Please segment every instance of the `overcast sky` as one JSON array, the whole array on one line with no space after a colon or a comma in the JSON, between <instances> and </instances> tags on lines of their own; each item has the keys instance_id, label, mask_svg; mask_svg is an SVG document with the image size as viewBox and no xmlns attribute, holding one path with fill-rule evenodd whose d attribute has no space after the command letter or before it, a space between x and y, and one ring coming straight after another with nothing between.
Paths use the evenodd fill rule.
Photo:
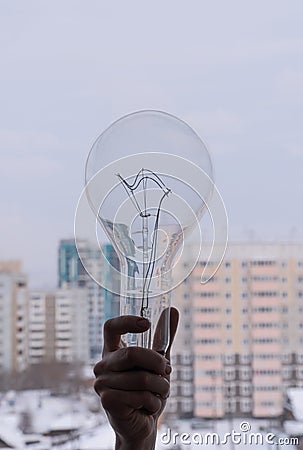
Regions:
<instances>
[{"instance_id":1,"label":"overcast sky","mask_svg":"<svg viewBox=\"0 0 303 450\"><path fill-rule=\"evenodd\" d=\"M217 185L225 201L229 218L231 239L303 239L302 225L303 221L302 195L303 191L303 0L205 1L142 1L64 0L32 1L0 0L0 147L1 155L0 174L1 190L0 259L21 258L32 286L53 286L56 280L58 240L73 235L73 220L76 204L83 185L85 159L92 143L102 130L121 115L139 109L153 108L166 110L185 120L196 129L208 146L214 162Z\"/></svg>"}]
</instances>

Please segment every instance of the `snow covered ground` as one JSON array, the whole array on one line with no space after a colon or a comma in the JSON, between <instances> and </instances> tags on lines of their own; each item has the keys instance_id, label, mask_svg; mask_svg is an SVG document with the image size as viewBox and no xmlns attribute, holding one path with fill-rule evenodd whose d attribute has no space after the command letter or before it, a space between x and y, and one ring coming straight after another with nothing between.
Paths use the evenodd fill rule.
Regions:
<instances>
[{"instance_id":1,"label":"snow covered ground","mask_svg":"<svg viewBox=\"0 0 303 450\"><path fill-rule=\"evenodd\" d=\"M11 392L0 395L0 446L2 441L15 450L48 450L52 449L69 450L112 450L114 446L114 434L103 412L99 408L99 399L91 392L84 393L71 397L63 396L59 397L53 396L48 391L26 391L17 393ZM158 433L156 450L175 450L205 448L239 450L247 448L253 449L270 448L283 448L290 450L295 448L281 430L273 429L271 422L264 420L255 420L239 419L215 421L204 421L198 419L192 420L172 421L162 424ZM20 427L25 429L26 433L22 433Z\"/></svg>"}]
</instances>

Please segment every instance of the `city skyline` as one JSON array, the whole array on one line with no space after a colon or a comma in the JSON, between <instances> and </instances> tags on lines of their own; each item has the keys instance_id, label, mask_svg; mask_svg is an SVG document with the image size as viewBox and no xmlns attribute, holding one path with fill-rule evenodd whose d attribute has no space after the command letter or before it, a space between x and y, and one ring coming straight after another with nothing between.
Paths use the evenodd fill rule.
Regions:
<instances>
[{"instance_id":1,"label":"city skyline","mask_svg":"<svg viewBox=\"0 0 303 450\"><path fill-rule=\"evenodd\" d=\"M173 367L171 397L167 410L167 414L176 414L182 417L226 417L230 414L252 417L280 417L283 413L286 391L290 387L303 388L303 354L301 349L303 340L303 243L262 243L230 244L224 262L208 284L201 285L201 272L207 263L202 256L189 276L175 289L172 304L179 309L181 317L172 354ZM73 240L61 240L58 254L58 288L53 292L29 289L27 276L22 272L21 263L0 262L0 321L5 325L0 343L0 370L8 372L14 370L21 372L38 364L63 363L87 365L93 364L99 359L102 346L102 326L108 318L119 314L119 297L103 291L85 274ZM88 242L82 241L83 254L92 271L100 271L98 252ZM195 251L191 246L187 251L182 265L185 269L191 262ZM107 247L106 252L113 264L118 264L113 247ZM106 277L111 273L105 265ZM112 283L119 281L113 277Z\"/></svg>"}]
</instances>

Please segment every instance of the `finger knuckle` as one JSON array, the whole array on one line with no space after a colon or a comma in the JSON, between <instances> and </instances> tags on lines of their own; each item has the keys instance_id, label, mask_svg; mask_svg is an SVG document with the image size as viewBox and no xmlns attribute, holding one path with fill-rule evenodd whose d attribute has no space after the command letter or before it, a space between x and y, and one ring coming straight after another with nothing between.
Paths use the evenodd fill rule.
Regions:
<instances>
[{"instance_id":1,"label":"finger knuckle","mask_svg":"<svg viewBox=\"0 0 303 450\"><path fill-rule=\"evenodd\" d=\"M110 410L113 403L113 397L112 392L108 390L105 390L101 392L100 397L101 403L104 409L106 410Z\"/></svg>"},{"instance_id":2,"label":"finger knuckle","mask_svg":"<svg viewBox=\"0 0 303 450\"><path fill-rule=\"evenodd\" d=\"M143 400L148 410L154 413L158 411L162 406L162 403L160 399L153 394L149 392L145 391L143 394Z\"/></svg>"},{"instance_id":3,"label":"finger knuckle","mask_svg":"<svg viewBox=\"0 0 303 450\"><path fill-rule=\"evenodd\" d=\"M142 394L142 396L144 403L149 405L150 404L153 402L153 396L155 395L148 391L143 391Z\"/></svg>"},{"instance_id":4,"label":"finger knuckle","mask_svg":"<svg viewBox=\"0 0 303 450\"><path fill-rule=\"evenodd\" d=\"M98 395L105 389L106 385L106 381L103 377L99 376L95 382L94 385L94 389Z\"/></svg>"},{"instance_id":5,"label":"finger knuckle","mask_svg":"<svg viewBox=\"0 0 303 450\"><path fill-rule=\"evenodd\" d=\"M165 367L166 362L165 358L160 354L157 352L153 350L151 350L150 353L150 357L154 362L155 366L159 368L159 371L164 365Z\"/></svg>"},{"instance_id":6,"label":"finger knuckle","mask_svg":"<svg viewBox=\"0 0 303 450\"><path fill-rule=\"evenodd\" d=\"M105 362L104 360L100 360L95 366L94 365L93 372L96 378L102 374L105 370Z\"/></svg>"}]
</instances>

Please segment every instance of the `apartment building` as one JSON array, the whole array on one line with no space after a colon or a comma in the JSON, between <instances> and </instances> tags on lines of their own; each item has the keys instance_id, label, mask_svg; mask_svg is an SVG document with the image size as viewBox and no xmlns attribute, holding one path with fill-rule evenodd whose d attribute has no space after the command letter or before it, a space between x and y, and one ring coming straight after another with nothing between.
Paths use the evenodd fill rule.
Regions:
<instances>
[{"instance_id":1,"label":"apartment building","mask_svg":"<svg viewBox=\"0 0 303 450\"><path fill-rule=\"evenodd\" d=\"M174 354L176 365L173 377L173 392L180 393L185 390L189 395L177 395L176 400L169 405L169 411L177 411L179 415L194 415L200 417L221 417L229 415L245 415L257 417L276 417L282 414L286 388L290 386L303 386L303 243L230 243L221 267L206 285L201 285L201 275L206 262L201 259L187 280L173 292L174 301L181 311L181 325L175 347ZM192 412L190 408L190 383L192 383ZM190 377L190 361L192 361L192 377Z\"/></svg>"},{"instance_id":2,"label":"apartment building","mask_svg":"<svg viewBox=\"0 0 303 450\"><path fill-rule=\"evenodd\" d=\"M56 309L56 297L54 293L43 291L38 291L30 292L29 297L29 317L28 321L29 335L29 348L28 353L30 365L34 364L50 362L55 360L55 331Z\"/></svg>"},{"instance_id":3,"label":"apartment building","mask_svg":"<svg viewBox=\"0 0 303 450\"><path fill-rule=\"evenodd\" d=\"M194 379L193 364L194 360L193 345L193 337L192 320L193 316L192 307L192 287L189 277L185 281L172 292L172 304L180 311L180 318L177 333L174 340L172 356L172 363L173 371L171 377L172 378L170 397L166 409L166 414L177 415L182 418L192 417L194 409Z\"/></svg>"},{"instance_id":4,"label":"apartment building","mask_svg":"<svg viewBox=\"0 0 303 450\"><path fill-rule=\"evenodd\" d=\"M62 362L84 362L88 363L90 359L89 348L89 318L88 313L89 305L87 301L87 288L62 288L57 290L55 294L55 360Z\"/></svg>"},{"instance_id":5,"label":"apartment building","mask_svg":"<svg viewBox=\"0 0 303 450\"><path fill-rule=\"evenodd\" d=\"M89 338L88 315L89 305L87 301L87 288L72 288L64 287L53 292L39 291L30 292L29 301L28 336L28 358L29 364L33 364L46 363L54 361L63 362L76 362L89 363Z\"/></svg>"},{"instance_id":6,"label":"apartment building","mask_svg":"<svg viewBox=\"0 0 303 450\"><path fill-rule=\"evenodd\" d=\"M59 242L58 257L58 286L61 288L71 289L78 288L87 288L81 292L85 294L88 307L89 335L89 345L90 359L92 362L99 358L102 347L102 327L104 322L110 317L119 315L120 305L119 297L120 279L111 268L119 269L119 260L111 244L103 244L102 251L108 263L105 263L104 259L100 258L100 249L94 245L85 240L79 240L77 244L81 255L80 259L74 239L64 239ZM102 287L104 283L100 286L96 281L106 280L105 285L109 287L107 290Z\"/></svg>"},{"instance_id":7,"label":"apartment building","mask_svg":"<svg viewBox=\"0 0 303 450\"><path fill-rule=\"evenodd\" d=\"M27 367L28 363L28 284L26 275L23 273L21 261L11 261L7 262L0 262L0 371L22 371Z\"/></svg>"}]
</instances>

